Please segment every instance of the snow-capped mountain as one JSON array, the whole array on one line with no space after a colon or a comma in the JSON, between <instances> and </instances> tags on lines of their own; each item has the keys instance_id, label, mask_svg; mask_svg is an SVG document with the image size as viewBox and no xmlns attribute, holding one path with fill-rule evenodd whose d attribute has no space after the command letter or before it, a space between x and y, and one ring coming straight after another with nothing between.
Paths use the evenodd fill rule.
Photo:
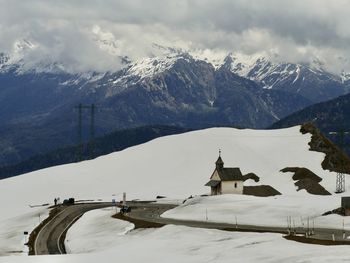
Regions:
<instances>
[{"instance_id":1,"label":"snow-capped mountain","mask_svg":"<svg viewBox=\"0 0 350 263\"><path fill-rule=\"evenodd\" d=\"M13 45L12 51L9 57L10 57L9 65L11 63L17 63L22 60L25 55L30 51L35 49L37 46L37 45L30 41L25 39L23 39L15 42Z\"/></svg>"},{"instance_id":2,"label":"snow-capped mountain","mask_svg":"<svg viewBox=\"0 0 350 263\"><path fill-rule=\"evenodd\" d=\"M316 62L312 65L288 63L276 63L263 56L253 56L249 57L236 54L231 54L226 57L222 66L241 76L260 83L266 89L282 90L287 92L300 94L314 102L318 102L327 100L344 94L349 90L343 85L347 75L338 76L323 69L322 65Z\"/></svg>"},{"instance_id":3,"label":"snow-capped mountain","mask_svg":"<svg viewBox=\"0 0 350 263\"><path fill-rule=\"evenodd\" d=\"M237 75L223 67L216 69L209 63L193 58L190 54L170 50L163 54L128 63L124 68L116 72L70 74L62 72L32 72L4 71L0 73L0 82L3 87L0 91L0 102L3 109L0 113L0 120L3 126L0 143L6 146L0 156L0 163L16 162L37 153L41 153L76 142L76 113L73 108L80 103L88 104L95 103L100 110L96 114L96 136L118 129L151 124L159 124L176 125L193 128L217 126L264 127L289 114L310 104L310 101L298 95L287 95L283 91L262 89L257 83ZM88 130L88 120L83 122ZM39 143L44 137L46 144ZM25 142L20 138L27 138Z\"/></svg>"},{"instance_id":4,"label":"snow-capped mountain","mask_svg":"<svg viewBox=\"0 0 350 263\"><path fill-rule=\"evenodd\" d=\"M343 84L341 78L328 73L320 68L316 69L305 65L288 63L283 64L273 63L261 57L248 57L229 55L222 61L214 56L207 59L179 49L169 48L154 44L150 56L139 59L133 59L123 55L118 51L121 44L109 34L96 29L97 48L105 49L116 58L123 58L122 68L105 72L88 71L77 73L70 73L64 64L39 60L38 64L29 65L26 59L27 54L38 48L36 44L26 41L19 42L9 54L0 54L0 102L3 109L0 113L0 121L2 125L0 132L0 144L5 146L0 154L0 164L14 163L32 155L46 152L64 145L76 143L76 113L73 108L80 103L87 104L95 103L99 108L96 119L96 136L119 129L151 124L177 125L192 128L198 128L216 126L233 126L255 128L267 127L280 119L317 101L324 100L343 94L346 89L345 74ZM44 137L46 141L45 145L39 143ZM88 129L87 119L84 123ZM27 138L25 142L21 138Z\"/></svg>"},{"instance_id":5,"label":"snow-capped mountain","mask_svg":"<svg viewBox=\"0 0 350 263\"><path fill-rule=\"evenodd\" d=\"M341 78L342 83L348 83L349 85L350 79L350 73L343 71L342 71L340 76Z\"/></svg>"},{"instance_id":6,"label":"snow-capped mountain","mask_svg":"<svg viewBox=\"0 0 350 263\"><path fill-rule=\"evenodd\" d=\"M162 73L173 67L178 60L195 60L211 64L216 71L223 67L240 76L254 81L266 89L282 90L300 95L313 102L325 101L347 93L350 86L350 74L344 72L339 75L333 74L324 69L325 65L316 60L312 64L278 63L264 54L258 54L249 56L238 53L231 53L224 58L222 53L218 55L205 51L190 51L153 44L150 49L149 56L134 59L122 53L122 42L116 39L114 35L96 26L92 30L92 38L97 48L113 57L120 62L119 66L113 70L102 72L98 71L70 72L69 67L61 62L52 61L49 57L44 57L40 60L31 60L31 55L40 45L25 39L15 41L11 53L0 53L0 72L14 71L18 74L33 73L47 73L72 75L71 79L63 83L80 83L80 86L86 86L87 82L95 81L107 74L111 77L95 86L117 86L119 90L124 90L129 86Z\"/></svg>"},{"instance_id":7,"label":"snow-capped mountain","mask_svg":"<svg viewBox=\"0 0 350 263\"><path fill-rule=\"evenodd\" d=\"M33 43L33 42L26 39L20 39L22 40L15 41L10 51L6 53L0 53L0 73L4 74L11 71L15 72L16 74L37 73L43 73L41 72L50 73L66 73L65 70L64 65L55 61L51 61L50 59L46 58L39 60L32 60L31 54L38 48L38 44Z\"/></svg>"},{"instance_id":8,"label":"snow-capped mountain","mask_svg":"<svg viewBox=\"0 0 350 263\"><path fill-rule=\"evenodd\" d=\"M184 53L177 53L169 53L162 56L156 56L148 58L141 59L135 62L131 62L122 70L122 74L115 74L114 78L110 79L115 85L122 85L135 84L144 80L145 79L150 78L171 69L178 60L185 60L189 62L191 58L188 54Z\"/></svg>"}]
</instances>

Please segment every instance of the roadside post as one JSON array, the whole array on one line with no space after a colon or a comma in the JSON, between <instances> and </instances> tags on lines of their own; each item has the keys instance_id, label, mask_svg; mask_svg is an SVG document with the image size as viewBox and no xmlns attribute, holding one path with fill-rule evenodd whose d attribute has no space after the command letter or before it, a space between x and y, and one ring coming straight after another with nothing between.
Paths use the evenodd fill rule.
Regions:
<instances>
[{"instance_id":1,"label":"roadside post","mask_svg":"<svg viewBox=\"0 0 350 263\"><path fill-rule=\"evenodd\" d=\"M296 235L296 231L297 233L296 228L295 219L293 219L293 227L294 231L293 229L293 235Z\"/></svg>"},{"instance_id":2,"label":"roadside post","mask_svg":"<svg viewBox=\"0 0 350 263\"><path fill-rule=\"evenodd\" d=\"M301 227L303 232L304 232L304 224L302 216L300 216Z\"/></svg>"},{"instance_id":3,"label":"roadside post","mask_svg":"<svg viewBox=\"0 0 350 263\"><path fill-rule=\"evenodd\" d=\"M114 197L112 200L112 204L115 208L115 212L117 212L116 200Z\"/></svg>"},{"instance_id":4,"label":"roadside post","mask_svg":"<svg viewBox=\"0 0 350 263\"><path fill-rule=\"evenodd\" d=\"M28 231L24 231L24 245L27 245L28 240L28 236L29 232Z\"/></svg>"},{"instance_id":5,"label":"roadside post","mask_svg":"<svg viewBox=\"0 0 350 263\"><path fill-rule=\"evenodd\" d=\"M123 206L126 206L126 192L123 192Z\"/></svg>"},{"instance_id":6,"label":"roadside post","mask_svg":"<svg viewBox=\"0 0 350 263\"><path fill-rule=\"evenodd\" d=\"M291 216L287 216L287 234L288 236L291 235L292 229L292 223Z\"/></svg>"}]
</instances>

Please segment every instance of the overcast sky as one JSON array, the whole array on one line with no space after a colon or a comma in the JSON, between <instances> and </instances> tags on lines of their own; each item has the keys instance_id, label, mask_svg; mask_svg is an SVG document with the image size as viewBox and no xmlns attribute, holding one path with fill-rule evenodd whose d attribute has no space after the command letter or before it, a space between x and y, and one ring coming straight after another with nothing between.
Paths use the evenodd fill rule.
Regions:
<instances>
[{"instance_id":1,"label":"overcast sky","mask_svg":"<svg viewBox=\"0 0 350 263\"><path fill-rule=\"evenodd\" d=\"M205 50L207 54L225 54L231 52L250 54L264 52L270 54L278 54L278 60L294 62L309 62L317 57L333 71L350 70L350 0L171 0L20 0L0 0L0 51L12 52L14 43L19 40L27 39L37 46L27 57L28 61L35 61L43 57L62 63L74 70L86 70L95 69L102 70L120 67L118 56L126 55L133 59L140 58L152 54L152 43L192 50ZM112 47L107 43L114 43Z\"/></svg>"}]
</instances>

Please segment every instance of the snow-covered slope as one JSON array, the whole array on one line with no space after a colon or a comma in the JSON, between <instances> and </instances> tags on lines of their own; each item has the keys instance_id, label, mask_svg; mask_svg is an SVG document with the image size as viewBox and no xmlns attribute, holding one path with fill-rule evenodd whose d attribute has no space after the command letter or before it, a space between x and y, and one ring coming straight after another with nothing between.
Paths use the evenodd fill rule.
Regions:
<instances>
[{"instance_id":1,"label":"snow-covered slope","mask_svg":"<svg viewBox=\"0 0 350 263\"><path fill-rule=\"evenodd\" d=\"M153 229L133 231L125 235L119 234L125 231L125 222L111 219L107 210L87 212L68 232L66 246L76 253L93 252L89 254L68 255L63 262L93 262L97 260L107 263L111 257L116 257L124 262L165 262L185 262L275 262L327 262L331 261L338 262L350 261L350 251L343 246L323 246L306 244L285 240L280 234L231 232L208 229L192 228L180 226L170 225L157 229ZM94 234L92 230L97 230Z\"/></svg>"},{"instance_id":2,"label":"snow-covered slope","mask_svg":"<svg viewBox=\"0 0 350 263\"><path fill-rule=\"evenodd\" d=\"M188 61L190 60L190 57L185 53L170 52L163 55L155 56L147 58L143 58L133 62L130 62L123 71L123 75L117 74L116 79L110 79L110 81L117 85L126 85L135 84L141 81L146 78L150 78L165 71L170 69L174 65L177 60L182 59Z\"/></svg>"},{"instance_id":3,"label":"snow-covered slope","mask_svg":"<svg viewBox=\"0 0 350 263\"><path fill-rule=\"evenodd\" d=\"M261 177L260 184L270 184L282 193L295 193L295 189L288 176L278 171L286 167L307 167L324 179L321 184L331 192L335 187L334 173L323 170L320 164L324 157L323 153L309 151L310 134L303 135L299 132L300 126L278 130L239 130L231 128L215 128L191 132L179 135L163 137L142 145L134 147L89 161L59 166L42 170L1 181L1 192L10 194L10 190L22 185L41 190L34 193L24 187L23 191L28 192L27 203L45 202L49 196L74 196L78 198L94 198L110 196L116 193L127 192L130 198L153 198L157 195L182 198L192 194L201 194L209 191L204 185L213 170L219 148L221 149L224 162L227 167L237 166L241 168L243 174L253 172Z\"/></svg>"},{"instance_id":4,"label":"snow-covered slope","mask_svg":"<svg viewBox=\"0 0 350 263\"><path fill-rule=\"evenodd\" d=\"M74 224L67 233L65 241L65 247L68 254L75 254L97 252L103 250L112 249L121 244L119 242L123 235L134 229L134 225L127 221L117 220L111 216L116 213L115 207L96 210L93 210L86 214L79 220L79 224Z\"/></svg>"},{"instance_id":5,"label":"snow-covered slope","mask_svg":"<svg viewBox=\"0 0 350 263\"><path fill-rule=\"evenodd\" d=\"M323 263L336 262L348 262L350 258L350 253L346 246L325 246L305 244L284 239L280 234L259 233L230 232L211 229L204 229L170 225L157 229L153 229L134 231L125 236L119 236L115 229L119 222L115 220L105 227L106 235L102 238L97 235L87 237L81 245L85 245L87 249L96 251L92 253L88 253L64 255L37 256L23 257L0 257L0 263L45 263L49 262L60 263L81 263L110 262L121 261L127 263L134 263L147 262L160 263L164 262L171 263L205 263L258 262L271 263L282 262L286 263L305 262ZM107 220L99 216L89 216L86 221L84 215L83 220L94 228L101 224L99 220ZM80 233L76 233L72 238L81 238L90 229L84 228Z\"/></svg>"},{"instance_id":6,"label":"snow-covered slope","mask_svg":"<svg viewBox=\"0 0 350 263\"><path fill-rule=\"evenodd\" d=\"M185 198L191 195L208 193L209 189L204 186L213 171L219 148L222 150L222 156L226 167L239 166L244 174L251 172L256 173L262 180L257 184L269 184L285 195L304 197L310 195L303 192L297 192L290 175L278 172L284 167L307 167L323 179L321 184L332 193L335 187L335 174L321 169L321 162L324 158L324 154L309 151L310 134L301 135L299 126L291 128L279 130L239 130L231 128L215 128L160 138L147 143L89 161L53 167L16 177L0 181L0 205L2 209L0 221L0 254L4 254L9 251L17 250L22 239L23 229L28 230L32 229L38 221L38 214L44 215L43 208L30 208L29 205L52 203L55 197L83 199L96 199L110 200L116 197L121 199L122 192L126 192L128 199L153 199L158 195L162 195L172 198ZM249 180L246 184L255 184ZM23 217L28 219L23 223ZM336 201L340 198L335 195Z\"/></svg>"}]
</instances>

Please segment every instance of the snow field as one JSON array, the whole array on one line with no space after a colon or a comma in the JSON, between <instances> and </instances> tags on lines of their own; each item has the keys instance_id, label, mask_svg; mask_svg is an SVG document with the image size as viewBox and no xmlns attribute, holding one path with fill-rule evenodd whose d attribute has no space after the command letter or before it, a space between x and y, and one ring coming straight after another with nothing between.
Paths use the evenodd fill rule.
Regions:
<instances>
[{"instance_id":1,"label":"snow field","mask_svg":"<svg viewBox=\"0 0 350 263\"><path fill-rule=\"evenodd\" d=\"M24 232L30 232L34 230L39 223L48 217L49 211L47 208L33 208L32 210L27 212L20 215L15 216L11 218L0 221L0 257L6 255L27 255L28 251L28 247L24 245L28 240L29 235L24 236ZM3 211L7 209L2 209L1 216L3 216Z\"/></svg>"},{"instance_id":2,"label":"snow field","mask_svg":"<svg viewBox=\"0 0 350 263\"><path fill-rule=\"evenodd\" d=\"M79 221L71 227L67 233L65 243L66 250L68 254L87 253L112 248L120 244L118 236L124 235L134 228L134 225L126 221L118 220L111 217L116 211L113 206L112 208L107 208L100 210L93 210L83 215Z\"/></svg>"},{"instance_id":3,"label":"snow field","mask_svg":"<svg viewBox=\"0 0 350 263\"><path fill-rule=\"evenodd\" d=\"M19 263L23 262L34 263L52 262L57 263L86 263L122 261L127 263L136 262L161 262L174 263L183 262L187 263L226 262L284 262L288 263L303 262L345 262L350 260L350 251L343 246L329 246L309 245L283 239L280 234L267 234L230 232L208 229L203 229L169 225L162 228L132 231L120 236L125 228L125 222L119 220L106 224L100 222L108 222L111 214L103 209L86 213L69 232L70 239L79 240L84 239L83 243L76 242L75 249L82 251L88 246L91 253L75 254L60 256L16 257L0 257L0 262L13 263ZM100 229L93 233L89 228ZM108 241L112 244L107 246ZM102 233L104 238L100 239Z\"/></svg>"},{"instance_id":4,"label":"snow field","mask_svg":"<svg viewBox=\"0 0 350 263\"><path fill-rule=\"evenodd\" d=\"M2 209L0 220L0 244L7 244L0 247L0 255L6 254L10 251L23 251L23 231L31 231L36 225L38 211L46 215L48 211L44 208L30 208L29 205L51 203L55 197L66 198L73 197L77 200L99 200L110 201L115 198L120 201L123 192L127 193L127 199L153 199L158 195L166 196L171 199L183 199L191 195L198 195L210 192L209 188L204 186L215 168L215 162L218 156L218 150L222 149L222 157L226 167L240 167L243 174L253 172L261 178L260 182L247 181L246 185L269 184L284 194L276 199L241 197L246 204L252 205L251 209L247 206L247 210L256 211L256 214L249 214L226 205L229 200L223 200L223 210L228 208L233 211L221 211L222 214L227 214L226 219L239 212L238 217L247 220L252 216L261 218L274 213L284 217L287 209L282 206L289 203L289 209L296 210L302 203L304 208L299 212L308 216L318 215L322 203L326 209L339 207L341 197L337 195L324 202L304 192L297 192L290 173L282 174L279 170L286 167L307 167L323 179L321 183L331 193L335 188L335 174L322 169L321 164L325 154L309 151L310 134L301 135L300 126L278 130L241 130L230 128L214 128L159 138L144 144L133 147L88 161L52 167L0 181L0 205ZM310 213L306 203L316 207ZM200 217L200 215L189 214L186 210L186 216ZM221 220L226 217L213 218L210 211L210 217L216 220ZM276 218L275 223L282 224Z\"/></svg>"},{"instance_id":5,"label":"snow field","mask_svg":"<svg viewBox=\"0 0 350 263\"><path fill-rule=\"evenodd\" d=\"M304 196L300 195L285 195L273 197L265 197L261 198L252 196L236 195L228 195L205 197L197 197L188 200L185 204L163 213L161 216L165 218L186 219L190 220L205 221L208 217L208 221L217 222L236 223L236 218L238 224L245 225L272 226L287 227L287 217L291 217L293 224L297 227L306 227L308 217L311 223L314 221L315 227L343 229L343 221L344 219L345 229L350 229L350 217L344 217L337 215L322 216L322 214L335 208L340 206L340 198L338 195L334 196L313 196L308 194Z\"/></svg>"}]
</instances>

